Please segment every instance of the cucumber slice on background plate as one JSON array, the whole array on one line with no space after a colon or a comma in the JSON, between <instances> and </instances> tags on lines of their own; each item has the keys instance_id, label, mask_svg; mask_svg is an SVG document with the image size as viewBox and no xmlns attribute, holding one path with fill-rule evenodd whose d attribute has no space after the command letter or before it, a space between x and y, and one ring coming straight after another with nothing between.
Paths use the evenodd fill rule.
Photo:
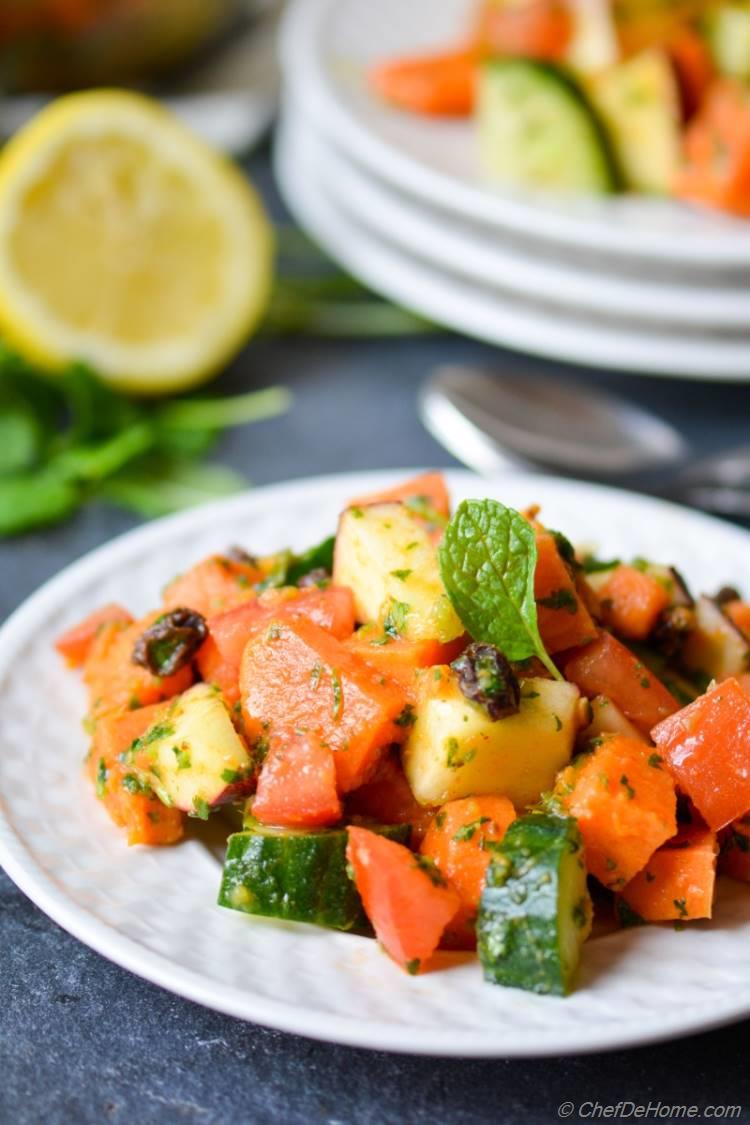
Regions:
<instances>
[{"instance_id":1,"label":"cucumber slice on background plate","mask_svg":"<svg viewBox=\"0 0 750 1125\"><path fill-rule=\"evenodd\" d=\"M543 994L567 995L580 958L580 949L591 929L592 909L587 887L582 840L576 822L571 818L534 814L515 820L495 850L481 898L477 924L478 950L486 981Z\"/></svg>"},{"instance_id":2,"label":"cucumber slice on background plate","mask_svg":"<svg viewBox=\"0 0 750 1125\"><path fill-rule=\"evenodd\" d=\"M616 179L605 139L596 117L575 82L562 71L548 65L523 59L499 59L484 64L480 75L477 119L481 161L489 176L503 183L564 193L608 194L616 189Z\"/></svg>"},{"instance_id":3,"label":"cucumber slice on background plate","mask_svg":"<svg viewBox=\"0 0 750 1125\"><path fill-rule=\"evenodd\" d=\"M372 932L358 892L347 871L346 855L347 837L346 827L308 831L268 827L247 816L244 831L230 835L218 901L219 905L250 914L313 924L334 929L368 934ZM363 822L364 826L399 843L408 843L411 830L409 825L380 825Z\"/></svg>"}]
</instances>

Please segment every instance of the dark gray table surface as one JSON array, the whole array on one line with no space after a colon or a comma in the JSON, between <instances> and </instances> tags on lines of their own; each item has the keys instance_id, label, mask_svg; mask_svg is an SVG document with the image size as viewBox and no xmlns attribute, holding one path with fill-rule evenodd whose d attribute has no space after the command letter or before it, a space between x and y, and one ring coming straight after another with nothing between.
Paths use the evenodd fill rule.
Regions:
<instances>
[{"instance_id":1,"label":"dark gray table surface","mask_svg":"<svg viewBox=\"0 0 750 1125\"><path fill-rule=\"evenodd\" d=\"M743 1106L742 1120L750 1119L750 1022L687 1040L621 1053L553 1060L482 1062L403 1057L334 1047L266 1030L213 1013L140 980L91 952L49 920L0 871L0 1124L44 1123L259 1122L383 1125L451 1125L555 1121L559 1103L615 1102ZM438 362L477 359L498 369L570 372L450 335L366 343L281 340L252 342L221 382L226 391L280 381L295 391L295 405L288 416L228 435L220 451L223 460L245 471L255 484L352 469L451 464L451 460L423 431L416 416L415 395L422 377ZM702 452L747 439L750 388L728 388L577 372L575 377L596 379L649 405L680 426ZM135 525L135 519L116 510L98 506L66 526L0 546L0 620L44 580L93 547ZM254 170L266 181L265 164L256 162Z\"/></svg>"}]
</instances>

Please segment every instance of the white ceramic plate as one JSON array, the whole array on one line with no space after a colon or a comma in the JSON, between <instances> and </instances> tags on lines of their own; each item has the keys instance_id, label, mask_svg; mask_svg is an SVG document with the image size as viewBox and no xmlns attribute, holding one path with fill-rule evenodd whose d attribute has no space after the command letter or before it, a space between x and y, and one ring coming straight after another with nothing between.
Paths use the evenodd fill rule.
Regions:
<instances>
[{"instance_id":1,"label":"white ceramic plate","mask_svg":"<svg viewBox=\"0 0 750 1125\"><path fill-rule=\"evenodd\" d=\"M377 0L295 0L287 15L283 38L282 62L286 78L295 83L318 122L370 171L387 179L414 196L455 214L521 233L531 239L550 241L585 251L660 262L668 261L715 273L725 267L747 271L750 260L750 223L694 210L671 201L635 197L560 199L492 188L482 181L471 123L424 119L391 109L369 95L364 78L367 66L377 61L422 50L438 49L465 39L474 0Z\"/></svg>"},{"instance_id":2,"label":"white ceramic plate","mask_svg":"<svg viewBox=\"0 0 750 1125\"><path fill-rule=\"evenodd\" d=\"M220 1011L280 1029L339 1043L414 1053L496 1057L575 1053L620 1048L705 1029L750 1014L750 889L734 882L721 886L714 923L698 923L678 933L668 926L623 931L586 943L578 991L564 1001L485 985L475 960L443 954L444 970L413 978L400 971L370 939L251 918L214 906L221 867L215 852L197 837L171 849L128 848L98 803L79 766L85 749L83 690L51 649L59 631L103 602L117 599L140 611L157 602L164 580L201 556L235 541L264 552L290 543L298 549L330 532L346 499L393 482L406 474L380 473L323 478L267 488L152 524L122 537L70 566L21 607L0 631L0 860L11 878L53 919L104 956L163 987ZM595 543L606 554L642 554L679 563L693 585L712 589L750 570L750 536L742 530L671 505L589 485L514 474L488 483L458 471L448 475L454 498L490 494L518 507L539 501L547 521L582 542Z\"/></svg>"},{"instance_id":3,"label":"white ceramic plate","mask_svg":"<svg viewBox=\"0 0 750 1125\"><path fill-rule=\"evenodd\" d=\"M288 205L302 226L354 275L398 303L440 323L489 342L535 354L601 368L668 376L746 382L750 379L750 338L728 337L719 331L688 332L685 328L659 331L645 325L629 325L619 319L563 309L548 302L528 300L440 269L393 244L389 229L373 232L352 214L352 199L342 187L328 158L329 151L294 117L285 121L278 131L275 158L276 177Z\"/></svg>"},{"instance_id":4,"label":"white ceramic plate","mask_svg":"<svg viewBox=\"0 0 750 1125\"><path fill-rule=\"evenodd\" d=\"M444 271L531 300L633 322L644 322L647 329L683 325L692 331L725 329L747 334L750 324L750 289L681 284L678 277L670 281L630 274L607 263L594 265L585 259L574 261L555 253L555 246L531 249L507 231L493 230L457 215L447 222L445 214L364 170L322 133L301 98L288 98L284 109L286 123L315 143L318 165L325 168L326 179L336 197L345 201L347 211L374 234L384 233L394 245Z\"/></svg>"}]
</instances>

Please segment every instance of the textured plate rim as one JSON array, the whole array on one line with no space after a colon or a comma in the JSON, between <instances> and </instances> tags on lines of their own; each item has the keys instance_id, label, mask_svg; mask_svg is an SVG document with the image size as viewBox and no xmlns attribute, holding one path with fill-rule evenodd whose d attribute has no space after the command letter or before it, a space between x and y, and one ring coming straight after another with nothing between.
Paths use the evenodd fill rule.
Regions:
<instances>
[{"instance_id":1,"label":"textured plate rim","mask_svg":"<svg viewBox=\"0 0 750 1125\"><path fill-rule=\"evenodd\" d=\"M448 211L522 234L534 242L551 242L580 250L584 249L613 257L648 262L664 260L698 269L741 268L748 264L747 239L737 246L736 236L728 231L725 237L706 235L695 239L663 236L657 231L619 230L617 206L612 207L611 222L593 221L531 204L460 181L419 161L401 149L373 134L347 106L332 81L320 52L321 32L336 0L293 0L282 21L281 40L282 69L305 85L305 98L317 106L316 115L323 128L339 139L353 155L376 174L393 182L409 193L424 198Z\"/></svg>"},{"instance_id":2,"label":"textured plate rim","mask_svg":"<svg viewBox=\"0 0 750 1125\"><path fill-rule=\"evenodd\" d=\"M331 1043L415 1055L488 1058L541 1057L594 1053L644 1045L715 1028L745 1017L750 1011L750 996L733 995L718 1006L713 999L687 1016L676 1014L644 1032L637 1021L603 1032L593 1025L565 1049L549 1038L550 1032L528 1034L516 1042L497 1044L484 1035L449 1032L424 1043L415 1043L413 1028L396 1028L385 1022L312 1012L297 1005L243 993L178 966L166 956L147 950L72 902L28 852L4 813L5 799L0 796L0 864L16 885L56 923L99 954L148 981L213 1010L279 1030ZM50 579L9 617L0 630L0 692L17 647L25 642L48 611L88 582L101 566L123 565L130 556L195 524L236 512L247 516L255 505L282 504L287 496L297 499L327 489L361 491L382 487L421 470L412 469L330 474L279 483L136 528L91 551ZM542 487L552 493L580 489L616 504L649 509L654 518L668 513L696 523L696 533L716 531L736 537L741 547L750 551L750 534L733 525L671 503L606 486L523 473L508 473L484 479L462 470L448 470L448 484L475 482L484 489L514 486Z\"/></svg>"}]
</instances>

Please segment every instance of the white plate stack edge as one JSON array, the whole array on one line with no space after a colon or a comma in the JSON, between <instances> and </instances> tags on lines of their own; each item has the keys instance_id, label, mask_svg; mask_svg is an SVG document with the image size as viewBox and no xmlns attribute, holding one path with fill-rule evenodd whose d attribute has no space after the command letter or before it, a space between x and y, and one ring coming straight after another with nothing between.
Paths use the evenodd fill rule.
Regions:
<instances>
[{"instance_id":1,"label":"white plate stack edge","mask_svg":"<svg viewBox=\"0 0 750 1125\"><path fill-rule=\"evenodd\" d=\"M365 78L367 67L378 59L447 45L467 23L470 1L394 0L295 0L287 14L281 42L285 97L276 150L276 172L282 192L295 217L346 268L382 294L449 327L509 348L591 366L658 375L742 382L750 381L750 223L692 210L669 200L627 197L565 201L515 195L484 184L477 169L472 123L423 119L394 111L368 95Z\"/></svg>"}]
</instances>

